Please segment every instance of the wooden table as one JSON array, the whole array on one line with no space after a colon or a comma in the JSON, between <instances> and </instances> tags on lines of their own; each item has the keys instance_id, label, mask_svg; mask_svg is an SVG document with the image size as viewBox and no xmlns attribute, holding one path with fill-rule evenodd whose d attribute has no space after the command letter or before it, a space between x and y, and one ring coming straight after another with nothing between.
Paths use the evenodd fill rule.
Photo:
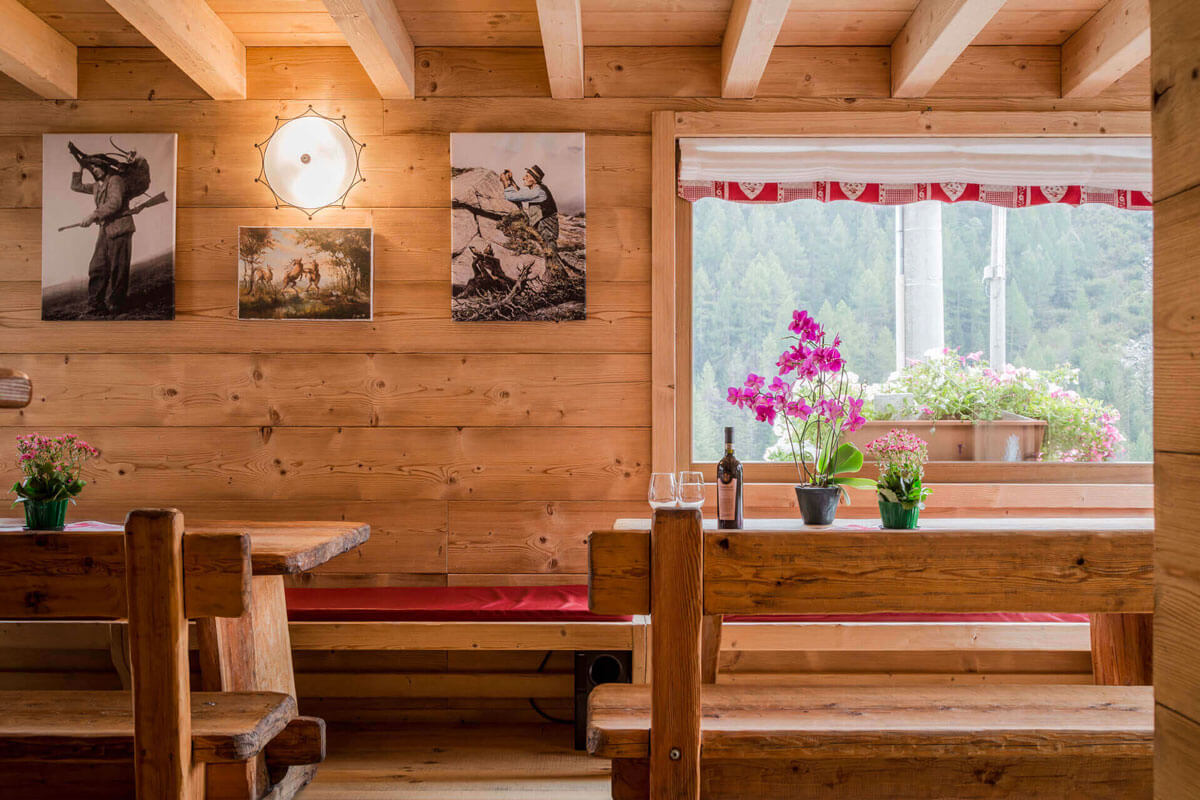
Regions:
<instances>
[{"instance_id":1,"label":"wooden table","mask_svg":"<svg viewBox=\"0 0 1200 800\"><path fill-rule=\"evenodd\" d=\"M353 522L184 521L188 533L240 532L250 534L252 570L252 596L249 610L239 618L205 618L197 621L197 636L201 674L201 691L273 691L296 695L283 576L308 571L367 542L370 534L369 525ZM272 800L288 799L310 781L317 766L290 767L284 775L269 776L262 760L240 764L209 764L208 769L208 798L260 797L269 783L274 786ZM0 530L21 530L24 520L0 519ZM120 525L104 526L119 531Z\"/></svg>"},{"instance_id":2,"label":"wooden table","mask_svg":"<svg viewBox=\"0 0 1200 800\"><path fill-rule=\"evenodd\" d=\"M295 681L284 588L284 576L308 571L363 544L369 537L369 525L352 522L293 522L201 521L185 524L191 532L245 532L251 536L252 596L250 609L241 618L208 618L196 621L203 691L279 691L296 696ZM207 796L213 798L244 796L249 787L253 797L261 796L269 783L273 786L272 800L291 798L311 780L318 766L289 767L284 775L268 776L263 762L242 764L209 764Z\"/></svg>"},{"instance_id":3,"label":"wooden table","mask_svg":"<svg viewBox=\"0 0 1200 800\"><path fill-rule=\"evenodd\" d=\"M1150 685L1152 681L1152 662L1153 614L1090 614L1094 683L1106 685ZM920 532L957 531L995 532L998 537L1023 531L1122 531L1137 530L1153 533L1155 520L1151 517L1098 518L1076 517L1070 518L1047 517L1043 518L934 518L921 520ZM879 522L869 519L836 520L831 526L805 526L800 519L757 518L746 519L742 530L763 532L804 530L867 531L879 529ZM706 680L714 678L718 653L721 622L719 617L704 619L704 668ZM614 530L651 530L651 517L621 518L615 521ZM716 519L704 518L704 530L716 530ZM1146 551L1146 562L1150 564L1152 552Z\"/></svg>"}]
</instances>

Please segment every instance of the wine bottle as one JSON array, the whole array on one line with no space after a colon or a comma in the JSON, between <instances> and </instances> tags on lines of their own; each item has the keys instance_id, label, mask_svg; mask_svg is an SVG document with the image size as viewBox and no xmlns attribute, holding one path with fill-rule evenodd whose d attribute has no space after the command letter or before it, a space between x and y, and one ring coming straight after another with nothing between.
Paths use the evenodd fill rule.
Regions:
<instances>
[{"instance_id":1,"label":"wine bottle","mask_svg":"<svg viewBox=\"0 0 1200 800\"><path fill-rule=\"evenodd\" d=\"M743 525L743 466L734 454L733 437L733 427L725 427L725 454L717 466L717 524L719 529L741 529Z\"/></svg>"}]
</instances>

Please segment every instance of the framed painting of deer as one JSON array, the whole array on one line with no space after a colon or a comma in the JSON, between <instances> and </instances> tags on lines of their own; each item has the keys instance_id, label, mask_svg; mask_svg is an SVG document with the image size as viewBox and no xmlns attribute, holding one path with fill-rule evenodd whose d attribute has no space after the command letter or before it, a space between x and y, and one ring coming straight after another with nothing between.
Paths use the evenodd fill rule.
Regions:
<instances>
[{"instance_id":1,"label":"framed painting of deer","mask_svg":"<svg viewBox=\"0 0 1200 800\"><path fill-rule=\"evenodd\" d=\"M368 227L240 227L238 242L239 267L238 280L239 319L290 319L371 320L373 315L373 229Z\"/></svg>"},{"instance_id":2,"label":"framed painting of deer","mask_svg":"<svg viewBox=\"0 0 1200 800\"><path fill-rule=\"evenodd\" d=\"M585 138L583 133L463 133L451 135L452 237L451 259L452 287L451 307L453 320L465 321L581 320L586 318L586 209Z\"/></svg>"},{"instance_id":3,"label":"framed painting of deer","mask_svg":"<svg viewBox=\"0 0 1200 800\"><path fill-rule=\"evenodd\" d=\"M173 133L139 134L49 134L43 135L42 272L42 319L47 320L171 320L176 309L174 288L177 136Z\"/></svg>"}]
</instances>

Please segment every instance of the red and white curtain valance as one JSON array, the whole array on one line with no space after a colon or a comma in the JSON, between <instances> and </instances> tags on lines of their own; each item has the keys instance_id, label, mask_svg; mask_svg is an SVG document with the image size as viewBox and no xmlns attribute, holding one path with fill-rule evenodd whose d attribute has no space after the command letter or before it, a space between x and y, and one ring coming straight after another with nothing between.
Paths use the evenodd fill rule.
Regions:
<instances>
[{"instance_id":1,"label":"red and white curtain valance","mask_svg":"<svg viewBox=\"0 0 1200 800\"><path fill-rule=\"evenodd\" d=\"M691 202L708 196L742 203L779 203L805 199L829 202L844 200L884 205L896 205L933 200L944 202L980 202L1011 208L1057 203L1069 204L1102 203L1125 209L1151 209L1150 139L902 139L763 139L682 139L678 195Z\"/></svg>"}]
</instances>

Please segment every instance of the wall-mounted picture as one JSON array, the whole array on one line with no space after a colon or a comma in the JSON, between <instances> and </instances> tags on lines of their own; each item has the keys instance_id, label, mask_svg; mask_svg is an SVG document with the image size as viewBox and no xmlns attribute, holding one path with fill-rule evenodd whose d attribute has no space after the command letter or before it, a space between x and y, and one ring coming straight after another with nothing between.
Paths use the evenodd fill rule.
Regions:
<instances>
[{"instance_id":1,"label":"wall-mounted picture","mask_svg":"<svg viewBox=\"0 0 1200 800\"><path fill-rule=\"evenodd\" d=\"M240 319L286 319L371 320L373 312L373 229L368 227L239 227L238 311Z\"/></svg>"},{"instance_id":2,"label":"wall-mounted picture","mask_svg":"<svg viewBox=\"0 0 1200 800\"><path fill-rule=\"evenodd\" d=\"M586 204L585 141L583 133L451 134L452 194L452 318L461 321L581 320L586 318Z\"/></svg>"},{"instance_id":3,"label":"wall-mounted picture","mask_svg":"<svg viewBox=\"0 0 1200 800\"><path fill-rule=\"evenodd\" d=\"M175 318L174 280L177 134L159 134L45 134L43 138L42 269L42 318L46 320L169 320Z\"/></svg>"}]
</instances>

